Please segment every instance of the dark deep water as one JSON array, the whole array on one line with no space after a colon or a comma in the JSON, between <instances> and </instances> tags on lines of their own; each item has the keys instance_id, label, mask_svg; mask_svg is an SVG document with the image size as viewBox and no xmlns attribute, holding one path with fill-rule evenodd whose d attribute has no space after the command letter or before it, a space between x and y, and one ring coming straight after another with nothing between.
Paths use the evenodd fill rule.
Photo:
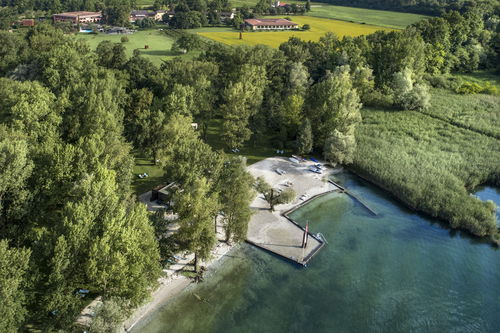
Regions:
<instances>
[{"instance_id":1,"label":"dark deep water","mask_svg":"<svg viewBox=\"0 0 500 333\"><path fill-rule=\"evenodd\" d=\"M135 332L391 332L500 332L500 251L489 244L459 232L449 230L438 222L411 212L398 204L381 191L350 174L342 174L337 179L380 214L374 218L360 205L344 194L333 194L317 199L294 213L292 218L303 223L309 220L311 232L322 232L329 243L312 260L308 268L300 268L247 245L241 247L203 283L186 291L145 322L135 328ZM489 187L486 195L480 191L475 194L484 200L491 199L499 203L500 193ZM201 303L193 293L207 300Z\"/></svg>"}]
</instances>

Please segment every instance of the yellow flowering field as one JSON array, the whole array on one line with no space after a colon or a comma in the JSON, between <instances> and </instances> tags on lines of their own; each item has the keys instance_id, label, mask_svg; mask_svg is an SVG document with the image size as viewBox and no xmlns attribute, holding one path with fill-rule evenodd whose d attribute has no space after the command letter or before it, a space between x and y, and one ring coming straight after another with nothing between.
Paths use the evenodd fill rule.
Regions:
<instances>
[{"instance_id":1,"label":"yellow flowering field","mask_svg":"<svg viewBox=\"0 0 500 333\"><path fill-rule=\"evenodd\" d=\"M269 31L243 32L243 39L239 40L239 32L235 30L231 31L210 31L206 29L202 32L196 32L200 35L225 44L232 45L253 45L262 44L277 48L281 43L286 42L292 35L307 41L316 41L327 32L331 32L340 37L347 36L357 36L370 34L378 30L384 30L388 31L393 29L373 25L361 24L329 19L305 16L294 16L290 18L301 27L305 24L309 24L312 28L307 31Z\"/></svg>"}]
</instances>

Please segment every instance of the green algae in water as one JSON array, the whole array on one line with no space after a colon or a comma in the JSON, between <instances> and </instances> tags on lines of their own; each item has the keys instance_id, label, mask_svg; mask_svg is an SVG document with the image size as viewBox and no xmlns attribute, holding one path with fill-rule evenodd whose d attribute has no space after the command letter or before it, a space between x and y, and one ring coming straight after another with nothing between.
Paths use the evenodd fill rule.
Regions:
<instances>
[{"instance_id":1,"label":"green algae in water","mask_svg":"<svg viewBox=\"0 0 500 333\"><path fill-rule=\"evenodd\" d=\"M292 214L292 218L302 224L309 222L311 232L322 232L329 243L312 260L307 268L295 266L279 258L247 245L230 254L233 258L228 261L203 283L187 291L152 317L150 323L136 328L136 332L407 332L500 332L500 252L488 244L458 232L445 229L442 224L414 213L397 204L383 193L350 174L342 174L341 181L380 214L375 217L346 195L334 193L315 200ZM192 295L193 291L209 302L201 302Z\"/></svg>"}]
</instances>

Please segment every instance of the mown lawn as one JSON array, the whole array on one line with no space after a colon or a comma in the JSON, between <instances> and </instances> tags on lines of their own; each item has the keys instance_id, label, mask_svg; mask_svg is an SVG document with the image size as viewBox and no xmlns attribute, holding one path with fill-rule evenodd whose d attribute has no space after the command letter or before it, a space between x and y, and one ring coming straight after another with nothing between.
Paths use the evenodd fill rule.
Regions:
<instances>
[{"instance_id":1,"label":"mown lawn","mask_svg":"<svg viewBox=\"0 0 500 333\"><path fill-rule=\"evenodd\" d=\"M144 30L128 35L111 35L102 33L96 34L79 34L75 37L86 40L92 49L95 49L100 42L107 40L117 43L121 42L121 37L126 36L130 41L123 44L125 46L127 55L132 56L134 50L138 49L144 57L150 60L157 65L161 64L163 60L169 60L179 56L179 54L172 52L171 49L174 40L157 30ZM190 58L198 54L197 52L192 52L181 57ZM149 45L149 49L145 49L145 45Z\"/></svg>"},{"instance_id":2,"label":"mown lawn","mask_svg":"<svg viewBox=\"0 0 500 333\"><path fill-rule=\"evenodd\" d=\"M155 165L153 160L136 154L134 169L133 167L133 173L132 188L134 192L138 195L142 194L150 190L154 187L160 184L164 181L163 177L164 173L163 169L159 166ZM137 176L144 173L148 173L148 177L142 179Z\"/></svg>"},{"instance_id":3,"label":"mown lawn","mask_svg":"<svg viewBox=\"0 0 500 333\"><path fill-rule=\"evenodd\" d=\"M152 6L154 2L154 0L137 0L135 1L137 6L139 7Z\"/></svg>"},{"instance_id":4,"label":"mown lawn","mask_svg":"<svg viewBox=\"0 0 500 333\"><path fill-rule=\"evenodd\" d=\"M154 164L153 160L145 157L139 152L134 152L135 162L133 172L132 189L138 196L150 190L154 187L164 182L164 170L159 166ZM276 152L277 148L273 148L269 137L265 137L260 140L248 142L237 154L246 157L248 165L252 164L269 157L276 156ZM207 134L206 141L213 149L223 151L228 154L235 154L228 150L221 137L221 129L222 123L220 119L213 119L209 125ZM147 173L148 177L140 179L137 175ZM285 156L288 156L293 152L285 150Z\"/></svg>"},{"instance_id":5,"label":"mown lawn","mask_svg":"<svg viewBox=\"0 0 500 333\"><path fill-rule=\"evenodd\" d=\"M311 11L305 14L308 16L318 17L342 20L381 26L398 29L402 29L428 16L418 14L369 9L349 7L330 5L332 4L317 2L311 2ZM234 0L230 3L236 7L240 7L244 5L254 7L259 0ZM304 5L306 1L293 1L283 1L287 3L295 3ZM148 0L139 0L143 2Z\"/></svg>"},{"instance_id":6,"label":"mown lawn","mask_svg":"<svg viewBox=\"0 0 500 333\"><path fill-rule=\"evenodd\" d=\"M381 26L398 29L403 29L409 25L417 22L427 17L428 16L416 14L367 9L340 6L336 6L324 3L312 3L311 7L311 11L306 14L309 16L319 17L342 20Z\"/></svg>"},{"instance_id":7,"label":"mown lawn","mask_svg":"<svg viewBox=\"0 0 500 333\"><path fill-rule=\"evenodd\" d=\"M252 45L263 44L273 47L277 47L288 39L293 36L300 38L307 41L317 41L328 32L335 33L338 37L349 36L355 36L371 34L378 30L393 30L385 27L370 25L353 23L349 22L329 19L305 16L295 16L291 19L300 26L307 24L311 25L311 29L307 31L272 31L244 32L242 41L239 38L239 32L230 28L223 32L219 27L217 31L213 31L197 32L201 36L229 45Z\"/></svg>"},{"instance_id":8,"label":"mown lawn","mask_svg":"<svg viewBox=\"0 0 500 333\"><path fill-rule=\"evenodd\" d=\"M269 137L264 137L260 140L255 141L251 140L244 145L237 154L247 158L247 165L255 163L269 157L276 156L277 147L273 147L272 143ZM206 141L214 150L223 150L229 154L235 154L228 150L220 136L222 123L220 119L216 119L211 121L208 129ZM292 151L285 150L285 156L290 155Z\"/></svg>"}]
</instances>

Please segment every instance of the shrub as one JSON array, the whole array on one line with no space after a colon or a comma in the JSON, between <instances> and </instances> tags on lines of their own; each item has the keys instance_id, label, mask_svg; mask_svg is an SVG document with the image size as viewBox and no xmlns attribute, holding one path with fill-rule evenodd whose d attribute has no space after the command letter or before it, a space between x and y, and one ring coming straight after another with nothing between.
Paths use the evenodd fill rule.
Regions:
<instances>
[{"instance_id":1,"label":"shrub","mask_svg":"<svg viewBox=\"0 0 500 333\"><path fill-rule=\"evenodd\" d=\"M490 82L485 82L484 85L479 84L475 82L466 81L462 81L459 85L455 90L456 93L465 95L472 94L482 93L492 95L498 95L499 93L498 88L495 86Z\"/></svg>"},{"instance_id":2,"label":"shrub","mask_svg":"<svg viewBox=\"0 0 500 333\"><path fill-rule=\"evenodd\" d=\"M481 92L483 90L482 89L481 85L478 84L473 82L465 81L463 83L462 82L458 88L457 86L456 92L460 94L476 94Z\"/></svg>"},{"instance_id":3,"label":"shrub","mask_svg":"<svg viewBox=\"0 0 500 333\"><path fill-rule=\"evenodd\" d=\"M425 79L432 87L437 88L451 89L455 90L457 86L458 85L457 80L440 75L429 75L425 77Z\"/></svg>"},{"instance_id":4,"label":"shrub","mask_svg":"<svg viewBox=\"0 0 500 333\"><path fill-rule=\"evenodd\" d=\"M374 90L365 94L363 97L363 105L368 106L375 106L385 108L389 108L393 105L394 101L393 100L393 96L390 94L382 92L379 90Z\"/></svg>"},{"instance_id":5,"label":"shrub","mask_svg":"<svg viewBox=\"0 0 500 333\"><path fill-rule=\"evenodd\" d=\"M394 102L395 106L400 107L406 110L418 110L427 108L429 105L430 97L427 86L423 83L413 84L412 71L406 67L402 72L395 73L393 77L392 87L394 92Z\"/></svg>"},{"instance_id":6,"label":"shrub","mask_svg":"<svg viewBox=\"0 0 500 333\"><path fill-rule=\"evenodd\" d=\"M129 38L126 36L122 36L121 39L121 43L125 43L129 42Z\"/></svg>"},{"instance_id":7,"label":"shrub","mask_svg":"<svg viewBox=\"0 0 500 333\"><path fill-rule=\"evenodd\" d=\"M426 109L430 104L430 96L428 87L424 83L420 83L415 85L411 91L404 95L402 106L407 110L417 110Z\"/></svg>"},{"instance_id":8,"label":"shrub","mask_svg":"<svg viewBox=\"0 0 500 333\"><path fill-rule=\"evenodd\" d=\"M307 30L306 31L311 29L310 25L308 24L304 24L302 27L303 30Z\"/></svg>"}]
</instances>

